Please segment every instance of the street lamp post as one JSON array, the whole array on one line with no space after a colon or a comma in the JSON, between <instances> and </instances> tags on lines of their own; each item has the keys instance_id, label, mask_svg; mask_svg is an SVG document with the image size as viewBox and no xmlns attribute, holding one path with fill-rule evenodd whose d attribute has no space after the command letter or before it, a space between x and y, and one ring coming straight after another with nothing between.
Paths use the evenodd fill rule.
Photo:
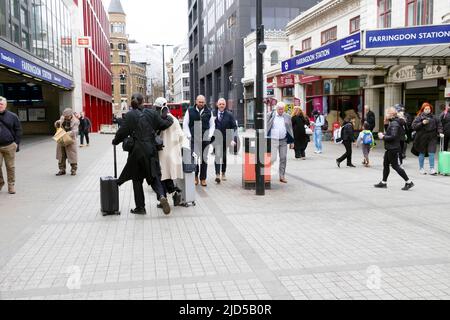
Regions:
<instances>
[{"instance_id":1,"label":"street lamp post","mask_svg":"<svg viewBox=\"0 0 450 320\"><path fill-rule=\"evenodd\" d=\"M256 29L257 27L256 36L256 62L257 66L256 83L256 98L255 117L256 139L256 163L255 167L256 173L256 195L263 196L265 195L265 187L264 170L265 166L264 151L266 147L264 131L264 117L265 117L263 101L264 90L263 71L263 55L267 48L264 42L264 26L262 23L262 0L256 0Z\"/></svg>"},{"instance_id":2,"label":"street lamp post","mask_svg":"<svg viewBox=\"0 0 450 320\"><path fill-rule=\"evenodd\" d=\"M173 47L173 45L167 44L153 44L153 46L158 46L162 47L163 67L163 95L165 99L166 97L166 85L165 68L165 47Z\"/></svg>"}]
</instances>

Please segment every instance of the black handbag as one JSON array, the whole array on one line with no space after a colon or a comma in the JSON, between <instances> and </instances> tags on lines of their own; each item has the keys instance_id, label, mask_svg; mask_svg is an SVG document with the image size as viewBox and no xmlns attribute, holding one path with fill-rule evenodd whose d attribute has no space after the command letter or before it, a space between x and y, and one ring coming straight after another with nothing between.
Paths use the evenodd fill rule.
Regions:
<instances>
[{"instance_id":1,"label":"black handbag","mask_svg":"<svg viewBox=\"0 0 450 320\"><path fill-rule=\"evenodd\" d=\"M128 137L126 138L125 138L122 144L122 147L123 151L127 152L131 152L133 150L135 143L135 142L133 137Z\"/></svg>"}]
</instances>

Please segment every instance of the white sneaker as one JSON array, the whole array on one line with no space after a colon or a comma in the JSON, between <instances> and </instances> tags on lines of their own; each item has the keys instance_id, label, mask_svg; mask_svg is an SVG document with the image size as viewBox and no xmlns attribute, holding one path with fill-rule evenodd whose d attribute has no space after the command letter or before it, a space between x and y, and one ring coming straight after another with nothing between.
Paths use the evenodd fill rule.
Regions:
<instances>
[{"instance_id":1,"label":"white sneaker","mask_svg":"<svg viewBox=\"0 0 450 320\"><path fill-rule=\"evenodd\" d=\"M430 175L434 175L432 176L437 175L437 173L435 169L431 169L430 171Z\"/></svg>"},{"instance_id":2,"label":"white sneaker","mask_svg":"<svg viewBox=\"0 0 450 320\"><path fill-rule=\"evenodd\" d=\"M421 175L426 175L427 174L425 170L426 169L421 168L423 169L419 169L421 170L419 171Z\"/></svg>"}]
</instances>

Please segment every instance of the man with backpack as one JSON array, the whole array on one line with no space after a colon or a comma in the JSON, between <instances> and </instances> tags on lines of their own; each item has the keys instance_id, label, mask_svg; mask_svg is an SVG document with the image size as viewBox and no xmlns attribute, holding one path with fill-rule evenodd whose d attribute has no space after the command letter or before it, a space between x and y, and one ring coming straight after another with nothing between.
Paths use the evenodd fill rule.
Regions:
<instances>
[{"instance_id":1,"label":"man with backpack","mask_svg":"<svg viewBox=\"0 0 450 320\"><path fill-rule=\"evenodd\" d=\"M116 134L113 144L117 145L123 142L126 150L129 154L126 165L121 174L118 181L119 186L130 180L133 180L133 186L136 208L130 211L134 214L146 214L143 184L144 178L155 192L165 215L170 214L171 208L165 195L161 180L161 172L158 155L158 147L156 139L156 131L160 131L168 129L173 123L173 119L167 116L164 120L159 113L154 110L147 109L143 111L143 96L135 93L132 97L132 109L127 115L123 124Z\"/></svg>"},{"instance_id":2,"label":"man with backpack","mask_svg":"<svg viewBox=\"0 0 450 320\"><path fill-rule=\"evenodd\" d=\"M385 134L379 132L379 138L385 141L385 147L386 151L384 157L384 161L383 180L374 187L377 188L387 188L387 180L389 176L390 172L390 165L405 181L405 186L401 190L407 191L413 187L414 187L414 183L410 180L405 171L400 167L400 163L399 159L401 151L401 144L400 144L402 132L401 126L402 126L401 122L397 116L397 112L395 108L389 108L386 112L386 119L388 123L388 126Z\"/></svg>"}]
</instances>

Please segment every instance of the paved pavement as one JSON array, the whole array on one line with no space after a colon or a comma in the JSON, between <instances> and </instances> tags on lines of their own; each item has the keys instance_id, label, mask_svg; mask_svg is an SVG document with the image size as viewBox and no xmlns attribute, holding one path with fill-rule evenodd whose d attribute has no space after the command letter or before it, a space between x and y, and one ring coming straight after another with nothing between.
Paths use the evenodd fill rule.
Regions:
<instances>
[{"instance_id":1,"label":"paved pavement","mask_svg":"<svg viewBox=\"0 0 450 320\"><path fill-rule=\"evenodd\" d=\"M17 160L18 178L16 196L0 192L0 299L366 299L450 299L450 177L418 176L417 159L407 159L406 168L417 186L409 192L400 191L404 181L392 173L388 190L375 190L372 185L380 181L382 149L378 148L372 155L373 168L337 169L334 159L343 152L343 148L326 142L324 155L315 155L310 145L307 161L294 160L291 152L288 164L288 185L282 185L275 180L266 197L259 197L241 188L241 167L238 156L230 167L227 182L215 186L212 165L207 189L198 187L196 208L176 208L168 218L157 208L154 194L149 190L146 194L148 216L134 216L128 212L134 206L131 183L123 185L120 195L122 216L102 217L99 211L99 177L112 174L112 136L94 134L92 147L80 150L79 176L54 177L57 170L54 143L48 137L24 147ZM361 163L360 150L355 150L355 163ZM126 154L120 154L119 165L124 166Z\"/></svg>"}]
</instances>

